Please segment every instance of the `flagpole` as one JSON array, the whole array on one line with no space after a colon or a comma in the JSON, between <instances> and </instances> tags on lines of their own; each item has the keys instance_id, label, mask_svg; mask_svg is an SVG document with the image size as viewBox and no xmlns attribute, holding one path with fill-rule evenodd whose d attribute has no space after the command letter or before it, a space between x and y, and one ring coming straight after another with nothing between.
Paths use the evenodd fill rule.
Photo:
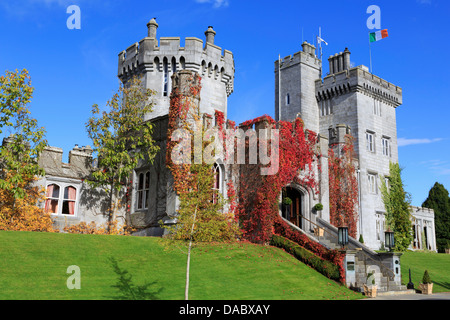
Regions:
<instances>
[{"instance_id":1,"label":"flagpole","mask_svg":"<svg viewBox=\"0 0 450 320\"><path fill-rule=\"evenodd\" d=\"M371 44L370 31L369 34L369 45L370 61L370 73L374 73L372 71L372 57Z\"/></svg>"},{"instance_id":2,"label":"flagpole","mask_svg":"<svg viewBox=\"0 0 450 320\"><path fill-rule=\"evenodd\" d=\"M278 70L278 78L279 76L278 83L279 90L278 95L278 121L281 121L281 56L279 53Z\"/></svg>"}]
</instances>

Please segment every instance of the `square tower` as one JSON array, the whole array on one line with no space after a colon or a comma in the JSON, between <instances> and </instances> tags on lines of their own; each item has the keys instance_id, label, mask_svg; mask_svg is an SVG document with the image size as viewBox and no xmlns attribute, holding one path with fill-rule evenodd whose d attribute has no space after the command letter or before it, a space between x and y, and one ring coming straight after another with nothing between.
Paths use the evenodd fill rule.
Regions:
<instances>
[{"instance_id":1,"label":"square tower","mask_svg":"<svg viewBox=\"0 0 450 320\"><path fill-rule=\"evenodd\" d=\"M275 117L276 121L291 121L299 117L303 119L306 128L315 132L319 133L319 114L315 91L315 80L320 79L321 69L321 61L316 55L314 46L306 42L302 44L303 51L298 52L291 56L288 56L275 62Z\"/></svg>"},{"instance_id":2,"label":"square tower","mask_svg":"<svg viewBox=\"0 0 450 320\"><path fill-rule=\"evenodd\" d=\"M402 89L370 73L366 66L350 67L350 51L346 50L329 58L330 72L323 80L319 79L315 82L320 122L320 133L327 136L340 124L344 124L350 127L352 135L355 139L355 156L359 164L358 176L360 189L359 233L363 235L365 243L371 248L379 249L384 239L384 219L385 209L380 190L380 183L387 183L383 178L389 176L389 163L398 163L398 151L396 117L396 108L402 104ZM331 142L333 137L329 137Z\"/></svg>"}]
</instances>

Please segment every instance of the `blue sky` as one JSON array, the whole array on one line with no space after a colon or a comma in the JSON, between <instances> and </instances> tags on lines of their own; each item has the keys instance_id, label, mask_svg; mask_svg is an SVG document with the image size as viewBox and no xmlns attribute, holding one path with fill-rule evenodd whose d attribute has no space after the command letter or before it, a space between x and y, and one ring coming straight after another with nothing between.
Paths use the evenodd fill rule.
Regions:
<instances>
[{"instance_id":1,"label":"blue sky","mask_svg":"<svg viewBox=\"0 0 450 320\"><path fill-rule=\"evenodd\" d=\"M327 57L348 47L352 53L351 59L354 65L369 65L369 47L366 9L372 4L381 7L381 26L389 30L390 37L372 45L373 73L403 88L403 105L397 109L400 165L404 168L403 175L407 190L412 194L413 205L420 206L427 196L429 190L437 180L450 190L450 136L448 122L450 118L450 105L447 98L450 85L449 38L450 0L408 0L396 1L374 0L261 1L245 0L172 0L148 1L119 0L111 1L82 0L0 0L0 71L26 68L30 71L35 92L31 107L32 114L46 130L49 144L63 148L67 159L68 151L76 145L89 145L85 124L95 103L103 107L118 86L117 71L118 53L147 35L146 23L155 16L159 24L158 36L180 36L183 44L186 36L204 39L204 32L211 24L217 33L216 44L234 53L236 68L235 91L229 99L229 117L238 123L264 114L274 115L274 62L280 55L284 57L301 50L302 40L312 42L321 26L323 38L330 44L324 47L324 72L327 73ZM73 3L81 8L81 30L69 30L65 23L70 16L65 9Z\"/></svg>"}]
</instances>

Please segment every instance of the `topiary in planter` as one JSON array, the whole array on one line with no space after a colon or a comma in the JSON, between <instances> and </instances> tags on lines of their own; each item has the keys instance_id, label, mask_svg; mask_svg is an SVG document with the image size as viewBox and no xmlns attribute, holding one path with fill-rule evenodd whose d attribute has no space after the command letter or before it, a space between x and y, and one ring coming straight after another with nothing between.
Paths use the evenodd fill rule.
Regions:
<instances>
[{"instance_id":1,"label":"topiary in planter","mask_svg":"<svg viewBox=\"0 0 450 320\"><path fill-rule=\"evenodd\" d=\"M420 288L422 292L422 294L430 295L432 294L433 286L431 279L427 270L425 270L424 275L422 281L421 285L420 283Z\"/></svg>"}]
</instances>

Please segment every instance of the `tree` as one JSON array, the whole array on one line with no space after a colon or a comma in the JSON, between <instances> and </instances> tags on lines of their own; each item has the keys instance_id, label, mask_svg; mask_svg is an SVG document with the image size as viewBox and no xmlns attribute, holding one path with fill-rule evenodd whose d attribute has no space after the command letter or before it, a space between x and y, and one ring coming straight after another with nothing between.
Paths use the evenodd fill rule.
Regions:
<instances>
[{"instance_id":1,"label":"tree","mask_svg":"<svg viewBox=\"0 0 450 320\"><path fill-rule=\"evenodd\" d=\"M173 187L180 200L176 218L178 224L164 227L168 230L168 234L164 240L166 247L187 246L187 257L185 299L189 298L190 261L193 246L200 243L231 241L236 239L238 232L238 228L232 216L224 212L225 202L222 195L214 188L215 172L212 165L207 162L203 156L199 163L194 160L195 154L188 152L188 162L178 163L176 153L176 144L173 139L177 130L182 129L190 139L188 149L194 150L196 142L200 144L200 153L204 156L208 143L210 130L202 125L202 115L198 104L201 87L200 83L201 79L198 75L185 71L174 82L183 84L183 89L176 88L172 90L169 117L168 144L166 162L174 178Z\"/></svg>"},{"instance_id":2,"label":"tree","mask_svg":"<svg viewBox=\"0 0 450 320\"><path fill-rule=\"evenodd\" d=\"M133 78L126 86L120 85L119 89L107 103L108 111L101 112L97 104L92 107L92 116L86 124L88 135L92 139L94 153L97 157L97 166L87 181L92 187L101 188L109 195L109 225L113 224L116 219L117 210L120 206L119 197L124 185L129 181L130 176L141 161L152 162L159 149L152 138L153 126L151 122L144 120L145 115L153 111L153 105L150 99L155 92L145 88L137 78Z\"/></svg>"},{"instance_id":3,"label":"tree","mask_svg":"<svg viewBox=\"0 0 450 320\"><path fill-rule=\"evenodd\" d=\"M37 120L30 116L29 104L35 89L31 85L31 77L26 69L19 71L11 72L7 71L5 75L0 77L0 134L10 133L9 137L5 138L0 149L0 224L2 229L36 231L51 231L52 220L42 212L37 205L43 195L44 191L34 185L35 178L45 175L44 170L38 164L39 157L46 146L48 142L44 139L45 129L38 127Z\"/></svg>"},{"instance_id":4,"label":"tree","mask_svg":"<svg viewBox=\"0 0 450 320\"><path fill-rule=\"evenodd\" d=\"M443 252L447 245L448 241L450 241L450 200L449 193L443 185L437 182L436 182L434 186L430 189L428 197L422 205L422 207L433 209L435 214L435 223L436 241L439 252Z\"/></svg>"},{"instance_id":5,"label":"tree","mask_svg":"<svg viewBox=\"0 0 450 320\"><path fill-rule=\"evenodd\" d=\"M383 177L381 183L381 192L386 211L386 226L394 232L395 244L394 250L401 251L406 251L413 240L410 208L411 204L410 195L405 191L401 176L401 169L398 163L390 163L389 177Z\"/></svg>"}]
</instances>

